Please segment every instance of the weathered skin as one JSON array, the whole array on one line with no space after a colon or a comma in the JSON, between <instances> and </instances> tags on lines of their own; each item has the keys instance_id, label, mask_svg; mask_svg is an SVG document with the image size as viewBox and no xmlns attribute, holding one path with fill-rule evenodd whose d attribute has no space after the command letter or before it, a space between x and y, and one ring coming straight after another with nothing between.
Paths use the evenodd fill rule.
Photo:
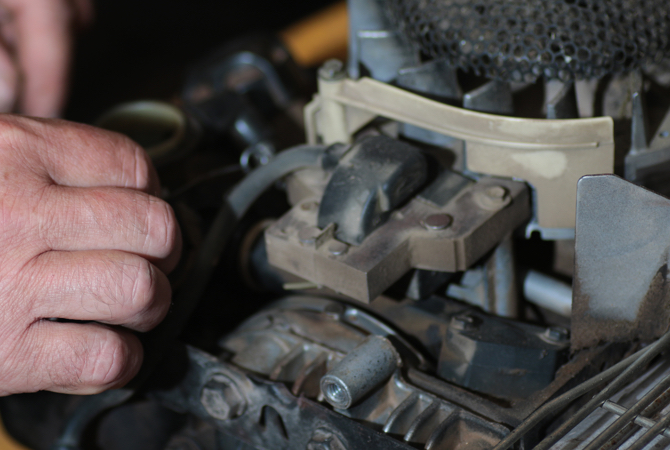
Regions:
<instances>
[{"instance_id":1,"label":"weathered skin","mask_svg":"<svg viewBox=\"0 0 670 450\"><path fill-rule=\"evenodd\" d=\"M140 367L143 355L140 340L128 330L148 331L159 323L169 310L171 292L166 275L177 263L181 247L180 233L171 206L154 196L159 190L158 180L147 156L139 146L121 135L59 120L0 115L0 343L0 395L45 390L86 395L122 385L133 377ZM44 320L49 317L96 323L68 323Z\"/></svg>"}]
</instances>

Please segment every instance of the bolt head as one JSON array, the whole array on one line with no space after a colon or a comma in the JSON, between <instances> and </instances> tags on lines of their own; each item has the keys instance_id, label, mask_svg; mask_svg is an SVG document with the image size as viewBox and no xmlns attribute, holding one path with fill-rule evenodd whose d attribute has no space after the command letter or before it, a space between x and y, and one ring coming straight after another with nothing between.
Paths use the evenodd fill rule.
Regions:
<instances>
[{"instance_id":1,"label":"bolt head","mask_svg":"<svg viewBox=\"0 0 670 450\"><path fill-rule=\"evenodd\" d=\"M446 214L435 214L426 218L422 221L422 225L427 229L432 231L436 231L441 230L448 228L452 224L453 220L453 216Z\"/></svg>"},{"instance_id":2,"label":"bolt head","mask_svg":"<svg viewBox=\"0 0 670 450\"><path fill-rule=\"evenodd\" d=\"M321 79L329 81L334 81L342 79L345 77L344 65L343 62L337 59L330 59L323 64L319 69L318 74Z\"/></svg>"},{"instance_id":3,"label":"bolt head","mask_svg":"<svg viewBox=\"0 0 670 450\"><path fill-rule=\"evenodd\" d=\"M201 392L201 403L209 415L214 418L223 421L232 419L243 414L246 407L246 401L234 383L226 376L222 374L215 374L207 383L203 388Z\"/></svg>"}]
</instances>

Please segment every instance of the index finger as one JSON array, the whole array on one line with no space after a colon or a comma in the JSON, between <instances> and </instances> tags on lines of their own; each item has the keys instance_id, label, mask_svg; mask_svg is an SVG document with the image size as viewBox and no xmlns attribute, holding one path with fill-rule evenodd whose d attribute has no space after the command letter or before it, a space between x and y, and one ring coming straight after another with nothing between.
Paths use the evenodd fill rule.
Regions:
<instances>
[{"instance_id":1,"label":"index finger","mask_svg":"<svg viewBox=\"0 0 670 450\"><path fill-rule=\"evenodd\" d=\"M39 159L38 164L43 167L45 181L60 185L74 187L111 187L128 188L143 191L152 195L158 195L160 188L157 175L147 154L139 145L123 135L86 125L51 119L37 119L3 114L0 118L0 144L16 153L34 151Z\"/></svg>"}]
</instances>

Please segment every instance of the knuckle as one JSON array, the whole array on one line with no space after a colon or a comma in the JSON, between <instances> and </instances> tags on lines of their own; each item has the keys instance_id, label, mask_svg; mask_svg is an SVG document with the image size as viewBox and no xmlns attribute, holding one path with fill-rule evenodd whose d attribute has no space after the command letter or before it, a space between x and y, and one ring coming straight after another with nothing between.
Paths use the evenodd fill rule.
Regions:
<instances>
[{"instance_id":1,"label":"knuckle","mask_svg":"<svg viewBox=\"0 0 670 450\"><path fill-rule=\"evenodd\" d=\"M126 171L131 175L131 179L126 180L126 184L140 190L145 190L151 185L151 168L149 160L143 148L125 135L118 135L118 137L121 141L119 147L124 148L128 150L127 154L130 161L128 163L131 167Z\"/></svg>"},{"instance_id":2,"label":"knuckle","mask_svg":"<svg viewBox=\"0 0 670 450\"><path fill-rule=\"evenodd\" d=\"M86 386L97 387L104 389L109 386L117 384L127 377L129 368L131 369L132 350L126 341L118 333L105 329L103 333L98 333L86 355L80 379L82 384Z\"/></svg>"},{"instance_id":3,"label":"knuckle","mask_svg":"<svg viewBox=\"0 0 670 450\"><path fill-rule=\"evenodd\" d=\"M107 130L86 128L82 131L95 132L94 138L100 143L99 147L105 149L108 153L107 157L104 161L111 162L111 167L106 167L107 170L112 170L116 171L121 187L125 187L144 190L151 184L151 166L146 153L140 145L125 135Z\"/></svg>"},{"instance_id":4,"label":"knuckle","mask_svg":"<svg viewBox=\"0 0 670 450\"><path fill-rule=\"evenodd\" d=\"M141 190L145 190L149 187L151 182L150 169L150 164L144 150L138 145L131 141L133 145L134 176L134 183L137 188Z\"/></svg>"},{"instance_id":5,"label":"knuckle","mask_svg":"<svg viewBox=\"0 0 670 450\"><path fill-rule=\"evenodd\" d=\"M127 343L119 334L109 329L100 328L92 332L66 335L56 339L50 339L42 349L42 354L47 356L47 360L39 363L44 364L48 378L46 382L50 389L56 389L66 391L79 391L83 390L87 393L99 392L116 383L126 377L132 357L132 350Z\"/></svg>"},{"instance_id":6,"label":"knuckle","mask_svg":"<svg viewBox=\"0 0 670 450\"><path fill-rule=\"evenodd\" d=\"M178 236L178 226L174 212L170 205L159 199L151 197L148 218L147 236L148 242L148 246L152 251L153 256L160 258L167 257L175 248Z\"/></svg>"},{"instance_id":7,"label":"knuckle","mask_svg":"<svg viewBox=\"0 0 670 450\"><path fill-rule=\"evenodd\" d=\"M132 274L126 275L132 278L132 284L130 290L127 294L129 300L130 310L129 312L131 316L141 315L151 309L156 290L153 267L147 260L138 257Z\"/></svg>"},{"instance_id":8,"label":"knuckle","mask_svg":"<svg viewBox=\"0 0 670 450\"><path fill-rule=\"evenodd\" d=\"M159 278L161 275L156 268L148 261L142 258L137 257L138 261L134 266L133 274L126 277L133 279L126 291L127 300L123 303L127 306L123 314L121 322L129 326L138 331L148 331L156 326L167 313L170 305L169 300L169 295L160 295L158 284L160 283Z\"/></svg>"}]
</instances>

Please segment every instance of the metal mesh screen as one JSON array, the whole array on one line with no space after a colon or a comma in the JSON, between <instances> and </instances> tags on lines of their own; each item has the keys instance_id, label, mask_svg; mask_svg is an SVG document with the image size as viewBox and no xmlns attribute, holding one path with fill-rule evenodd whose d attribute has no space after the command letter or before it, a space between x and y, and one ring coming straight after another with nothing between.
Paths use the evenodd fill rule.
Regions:
<instances>
[{"instance_id":1,"label":"metal mesh screen","mask_svg":"<svg viewBox=\"0 0 670 450\"><path fill-rule=\"evenodd\" d=\"M541 76L567 81L575 78L598 77L608 74L625 72L653 61L658 62L670 53L670 2L664 0L480 0L387 0L392 18L404 34L419 47L423 54L434 59L446 58L461 69L473 71L479 75L509 81L533 81Z\"/></svg>"}]
</instances>

